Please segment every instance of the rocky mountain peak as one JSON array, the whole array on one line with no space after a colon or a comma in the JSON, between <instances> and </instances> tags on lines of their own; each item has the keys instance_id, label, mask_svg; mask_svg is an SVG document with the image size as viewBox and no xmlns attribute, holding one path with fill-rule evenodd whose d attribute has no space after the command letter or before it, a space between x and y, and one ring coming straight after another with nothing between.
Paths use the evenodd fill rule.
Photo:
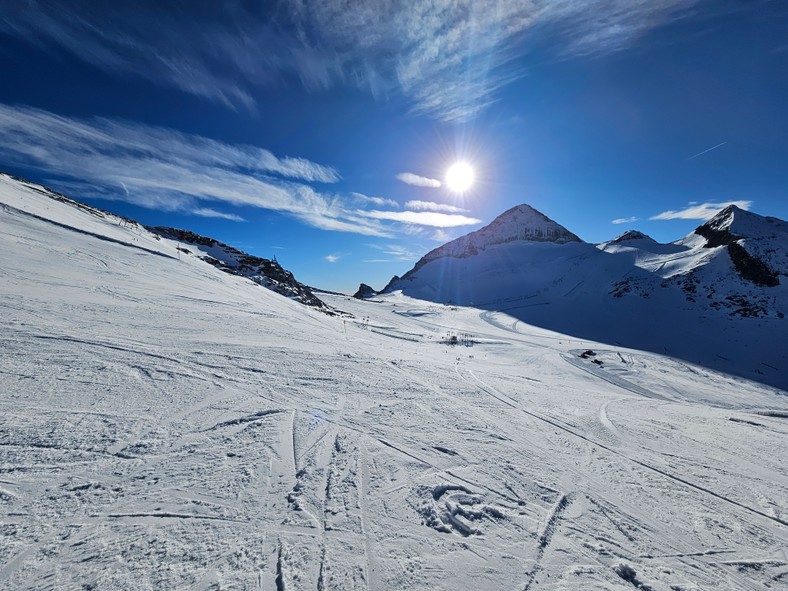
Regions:
<instances>
[{"instance_id":1,"label":"rocky mountain peak","mask_svg":"<svg viewBox=\"0 0 788 591\"><path fill-rule=\"evenodd\" d=\"M375 296L379 293L370 286L364 283L361 283L357 291L353 296L354 298L359 299L367 299Z\"/></svg>"},{"instance_id":2,"label":"rocky mountain peak","mask_svg":"<svg viewBox=\"0 0 788 591\"><path fill-rule=\"evenodd\" d=\"M560 244L572 242L583 242L580 238L559 224L527 204L521 204L508 210L497 217L485 227L449 242L431 251L417 262L411 273L430 261L443 257L464 258L474 256L492 246L518 241L552 242ZM408 274L402 278L407 278Z\"/></svg>"},{"instance_id":3,"label":"rocky mountain peak","mask_svg":"<svg viewBox=\"0 0 788 591\"><path fill-rule=\"evenodd\" d=\"M636 230L628 230L611 241L611 243L620 243L632 240L647 240L653 242L655 242L653 238L643 233Z\"/></svg>"}]
</instances>

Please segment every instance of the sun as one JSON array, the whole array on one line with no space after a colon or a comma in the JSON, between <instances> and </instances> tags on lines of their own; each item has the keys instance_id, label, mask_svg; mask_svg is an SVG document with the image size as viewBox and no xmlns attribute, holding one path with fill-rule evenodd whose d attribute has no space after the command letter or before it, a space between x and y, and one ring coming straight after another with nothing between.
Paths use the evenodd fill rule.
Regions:
<instances>
[{"instance_id":1,"label":"sun","mask_svg":"<svg viewBox=\"0 0 788 591\"><path fill-rule=\"evenodd\" d=\"M461 193L466 191L473 185L474 179L474 172L472 167L466 162L459 161L453 164L447 171L445 180L449 189L455 192Z\"/></svg>"}]
</instances>

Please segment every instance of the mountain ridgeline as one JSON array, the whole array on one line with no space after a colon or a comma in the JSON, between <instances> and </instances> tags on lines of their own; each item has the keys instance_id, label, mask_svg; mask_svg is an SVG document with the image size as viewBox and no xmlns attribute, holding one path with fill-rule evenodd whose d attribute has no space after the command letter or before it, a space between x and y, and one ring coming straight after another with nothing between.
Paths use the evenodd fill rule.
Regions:
<instances>
[{"instance_id":1,"label":"mountain ridgeline","mask_svg":"<svg viewBox=\"0 0 788 591\"><path fill-rule=\"evenodd\" d=\"M155 234L176 241L182 245L191 247L191 249L182 248L181 250L199 257L222 271L244 277L277 293L328 313L333 313L330 307L317 297L309 287L296 280L293 274L281 266L277 261L254 256L212 238L202 236L191 231L161 226L154 226L146 228Z\"/></svg>"},{"instance_id":2,"label":"mountain ridgeline","mask_svg":"<svg viewBox=\"0 0 788 591\"><path fill-rule=\"evenodd\" d=\"M771 383L782 384L782 369L788 362L787 354L768 351L762 343L782 342L788 323L788 223L777 218L765 217L730 205L687 236L664 245L633 229L610 241L597 244L584 243L576 235L525 204L503 213L487 226L430 251L400 278L394 278L379 294L398 294L440 303L472 306L490 311L503 311L521 321L570 335L613 344L664 353ZM746 358L747 371L736 370Z\"/></svg>"},{"instance_id":3,"label":"mountain ridgeline","mask_svg":"<svg viewBox=\"0 0 788 591\"><path fill-rule=\"evenodd\" d=\"M8 174L0 173L0 181L4 181L14 188L32 192L39 198L52 200L67 205L79 220L83 213L93 224L97 224L95 233L64 224L68 229L93 236L99 239L131 246L151 254L169 256L160 249L164 241L171 241L178 256L193 256L212 265L221 271L246 278L268 289L291 299L329 314L335 314L334 310L317 297L309 287L299 282L290 271L286 270L277 261L254 256L216 240L187 230L158 226L146 227L131 219L79 202L49 188ZM140 246L139 242L146 242L147 247ZM49 220L53 224L59 223Z\"/></svg>"},{"instance_id":4,"label":"mountain ridgeline","mask_svg":"<svg viewBox=\"0 0 788 591\"><path fill-rule=\"evenodd\" d=\"M661 244L639 231L630 230L610 241L595 245L585 243L573 233L529 206L521 205L504 212L488 225L430 251L400 278L395 277L381 293L398 291L418 297L432 296L447 303L480 304L517 295L518 287L536 294L555 292L554 288L594 271L595 278L588 286L576 285L580 293L592 288L614 297L630 294L648 298L657 289L679 287L686 301L697 301L701 292L711 309L727 309L730 314L744 316L781 315L784 311L771 291L755 289L780 286L780 276L788 276L788 223L775 218L764 217L730 205L685 238L669 244ZM535 274L524 271L542 266L552 260L550 272ZM479 270L487 278L481 282L479 274ZM502 266L501 261L510 261L512 265Z\"/></svg>"}]
</instances>

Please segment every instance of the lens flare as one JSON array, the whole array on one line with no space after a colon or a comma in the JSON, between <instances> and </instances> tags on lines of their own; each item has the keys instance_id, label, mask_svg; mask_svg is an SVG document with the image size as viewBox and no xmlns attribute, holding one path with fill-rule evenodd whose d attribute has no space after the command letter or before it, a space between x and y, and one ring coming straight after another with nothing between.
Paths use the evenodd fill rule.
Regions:
<instances>
[{"instance_id":1,"label":"lens flare","mask_svg":"<svg viewBox=\"0 0 788 591\"><path fill-rule=\"evenodd\" d=\"M470 188L474 181L474 172L472 167L466 162L457 162L448 169L445 178L446 184L450 190L460 193L464 192Z\"/></svg>"}]
</instances>

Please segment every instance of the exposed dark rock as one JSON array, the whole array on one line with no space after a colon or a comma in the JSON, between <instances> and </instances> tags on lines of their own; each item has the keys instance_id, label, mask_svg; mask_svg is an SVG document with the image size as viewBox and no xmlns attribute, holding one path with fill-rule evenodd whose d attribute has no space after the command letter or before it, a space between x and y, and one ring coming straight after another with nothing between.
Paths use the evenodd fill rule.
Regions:
<instances>
[{"instance_id":1,"label":"exposed dark rock","mask_svg":"<svg viewBox=\"0 0 788 591\"><path fill-rule=\"evenodd\" d=\"M744 238L731 232L729 227L736 212L743 211L735 205L730 205L722 210L711 219L695 229L694 233L706 238L705 248L710 248L727 245Z\"/></svg>"},{"instance_id":2,"label":"exposed dark rock","mask_svg":"<svg viewBox=\"0 0 788 591\"><path fill-rule=\"evenodd\" d=\"M769 287L773 287L779 285L779 275L761 260L749 254L744 247L734 242L727 245L727 250L736 270L741 277L758 285Z\"/></svg>"},{"instance_id":3,"label":"exposed dark rock","mask_svg":"<svg viewBox=\"0 0 788 591\"><path fill-rule=\"evenodd\" d=\"M387 285L383 288L382 292L378 292L380 293L384 293L389 291L396 282L400 280L400 276L394 275Z\"/></svg>"},{"instance_id":4,"label":"exposed dark rock","mask_svg":"<svg viewBox=\"0 0 788 591\"><path fill-rule=\"evenodd\" d=\"M353 296L354 298L359 299L367 299L376 296L378 293L371 287L365 283L361 283L358 290Z\"/></svg>"},{"instance_id":5,"label":"exposed dark rock","mask_svg":"<svg viewBox=\"0 0 788 591\"><path fill-rule=\"evenodd\" d=\"M220 242L212 238L202 236L193 232L186 230L160 226L148 227L149 230L163 237L187 243L211 247L218 245Z\"/></svg>"},{"instance_id":6,"label":"exposed dark rock","mask_svg":"<svg viewBox=\"0 0 788 591\"><path fill-rule=\"evenodd\" d=\"M205 237L187 230L157 226L147 228L165 238L176 240L185 244L198 245L216 249L215 256L201 255L202 259L225 272L247 278L275 292L330 314L333 313L332 309L315 295L309 287L297 281L292 273L281 266L277 261L254 256L209 237ZM187 249L179 248L183 252L189 252Z\"/></svg>"}]
</instances>

